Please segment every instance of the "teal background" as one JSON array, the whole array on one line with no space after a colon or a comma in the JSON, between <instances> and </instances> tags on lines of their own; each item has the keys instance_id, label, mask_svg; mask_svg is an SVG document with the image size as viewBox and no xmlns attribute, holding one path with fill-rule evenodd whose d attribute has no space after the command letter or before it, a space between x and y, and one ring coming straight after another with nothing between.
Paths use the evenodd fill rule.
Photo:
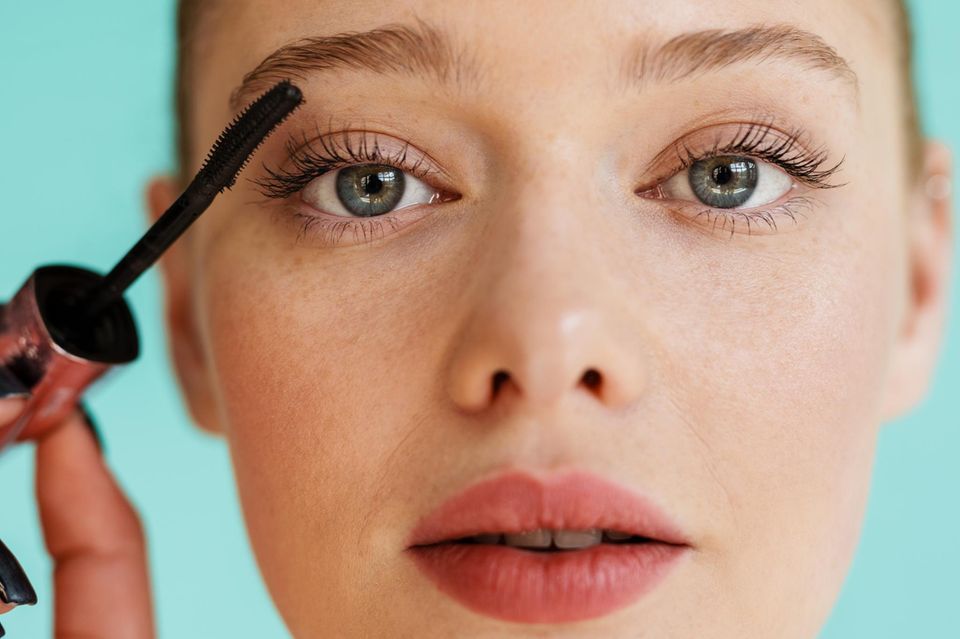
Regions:
<instances>
[{"instance_id":1,"label":"teal background","mask_svg":"<svg viewBox=\"0 0 960 639\"><path fill-rule=\"evenodd\" d=\"M106 270L143 230L141 187L150 174L172 167L171 77L173 58L173 1L135 2L128 0L0 2L0 196L0 299L10 296L35 264L68 261ZM157 276L152 271L129 294L143 334L142 360L94 388L88 399L105 435L109 463L142 515L149 535L151 567L160 637L282 637L287 635L259 579L242 524L226 447L191 427L178 398L165 353ZM881 436L871 498L859 551L823 639L960 637L960 498L960 399L960 319L954 311L943 359L929 399L910 416L886 427ZM51 583L32 493L32 450L23 446L0 456L0 483L5 487L0 510L0 535L29 570L42 603L1 617L11 639L51 636ZM956 71L960 58L960 4L947 0L913 0L921 107L927 133L945 139L960 152L960 82Z\"/></svg>"}]
</instances>

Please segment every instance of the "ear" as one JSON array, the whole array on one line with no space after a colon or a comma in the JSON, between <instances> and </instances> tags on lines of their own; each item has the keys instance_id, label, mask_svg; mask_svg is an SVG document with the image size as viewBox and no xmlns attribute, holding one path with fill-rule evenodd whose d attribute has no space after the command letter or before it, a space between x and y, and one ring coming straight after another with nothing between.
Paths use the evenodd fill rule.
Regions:
<instances>
[{"instance_id":1,"label":"ear","mask_svg":"<svg viewBox=\"0 0 960 639\"><path fill-rule=\"evenodd\" d=\"M949 296L949 279L952 256L952 238L951 157L948 148L937 142L927 142L924 151L924 170L910 198L909 218L906 225L908 249L909 286L904 315L891 366L883 415L884 421L892 420L909 411L923 400L928 390L936 365L943 335Z\"/></svg>"},{"instance_id":2,"label":"ear","mask_svg":"<svg viewBox=\"0 0 960 639\"><path fill-rule=\"evenodd\" d=\"M192 273L190 237L183 237L170 248L161 259L160 263L165 292L165 316L168 338L168 344L182 393L193 420L202 430L219 435L222 431L214 398L211 370L202 345L201 335L196 323L191 286ZM146 187L146 197L151 223L155 221L172 205L181 190L173 177L164 175L152 178Z\"/></svg>"}]
</instances>

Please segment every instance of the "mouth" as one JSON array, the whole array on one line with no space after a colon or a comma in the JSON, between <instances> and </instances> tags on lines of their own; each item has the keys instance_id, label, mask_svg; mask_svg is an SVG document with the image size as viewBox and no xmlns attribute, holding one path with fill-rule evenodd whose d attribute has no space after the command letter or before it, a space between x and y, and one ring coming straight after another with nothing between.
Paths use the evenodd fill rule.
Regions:
<instances>
[{"instance_id":1,"label":"mouth","mask_svg":"<svg viewBox=\"0 0 960 639\"><path fill-rule=\"evenodd\" d=\"M539 552L549 552L579 550L592 547L602 543L611 544L657 543L658 541L640 535L622 531L597 529L579 530L561 530L539 529L534 531L506 532L495 532L483 533L439 543L499 545Z\"/></svg>"},{"instance_id":2,"label":"mouth","mask_svg":"<svg viewBox=\"0 0 960 639\"><path fill-rule=\"evenodd\" d=\"M629 605L661 583L692 547L681 530L651 500L630 490L586 472L547 476L515 471L477 483L451 498L420 522L409 539L408 551L418 568L445 594L476 612L499 619L525 623L558 623L597 618Z\"/></svg>"}]
</instances>

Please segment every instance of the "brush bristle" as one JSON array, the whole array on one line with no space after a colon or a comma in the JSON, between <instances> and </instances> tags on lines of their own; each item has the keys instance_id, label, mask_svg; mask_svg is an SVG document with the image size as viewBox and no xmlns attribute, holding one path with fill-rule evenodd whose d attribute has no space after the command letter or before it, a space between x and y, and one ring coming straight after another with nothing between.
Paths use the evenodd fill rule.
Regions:
<instances>
[{"instance_id":1,"label":"brush bristle","mask_svg":"<svg viewBox=\"0 0 960 639\"><path fill-rule=\"evenodd\" d=\"M197 177L210 189L214 189L220 192L233 186L239 173L246 165L252 155L271 131L285 120L303 101L302 92L287 80L283 80L261 96L241 112L220 135L212 147Z\"/></svg>"}]
</instances>

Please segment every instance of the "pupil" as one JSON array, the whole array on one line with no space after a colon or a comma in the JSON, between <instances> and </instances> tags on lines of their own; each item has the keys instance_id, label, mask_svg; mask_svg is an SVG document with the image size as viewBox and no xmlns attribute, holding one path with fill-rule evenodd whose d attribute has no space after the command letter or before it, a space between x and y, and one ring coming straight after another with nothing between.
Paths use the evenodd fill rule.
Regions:
<instances>
[{"instance_id":1,"label":"pupil","mask_svg":"<svg viewBox=\"0 0 960 639\"><path fill-rule=\"evenodd\" d=\"M712 178L715 183L721 186L728 184L733 178L733 172L729 164L724 164L715 167L713 170Z\"/></svg>"},{"instance_id":2,"label":"pupil","mask_svg":"<svg viewBox=\"0 0 960 639\"><path fill-rule=\"evenodd\" d=\"M380 177L379 173L374 173L361 178L361 185L364 192L368 195L373 195L379 192L383 186L383 182Z\"/></svg>"}]
</instances>

